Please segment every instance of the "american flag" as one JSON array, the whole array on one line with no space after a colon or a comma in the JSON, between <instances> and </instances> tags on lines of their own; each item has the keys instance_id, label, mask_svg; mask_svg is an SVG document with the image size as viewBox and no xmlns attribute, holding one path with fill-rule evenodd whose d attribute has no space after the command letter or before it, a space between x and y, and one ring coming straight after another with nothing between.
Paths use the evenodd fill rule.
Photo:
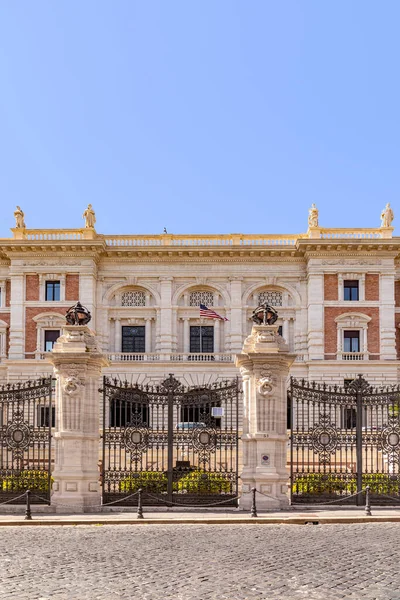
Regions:
<instances>
[{"instance_id":1,"label":"american flag","mask_svg":"<svg viewBox=\"0 0 400 600\"><path fill-rule=\"evenodd\" d=\"M228 321L228 319L224 317L221 316L211 309L210 309L206 306L202 304L200 304L200 317L212 319L218 319L224 321Z\"/></svg>"}]
</instances>

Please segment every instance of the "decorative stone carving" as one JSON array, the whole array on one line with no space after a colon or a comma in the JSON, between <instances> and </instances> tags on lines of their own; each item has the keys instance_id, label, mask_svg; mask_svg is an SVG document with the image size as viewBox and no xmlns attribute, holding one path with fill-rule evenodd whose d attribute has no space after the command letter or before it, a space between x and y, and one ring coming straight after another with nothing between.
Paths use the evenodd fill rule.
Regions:
<instances>
[{"instance_id":1,"label":"decorative stone carving","mask_svg":"<svg viewBox=\"0 0 400 600\"><path fill-rule=\"evenodd\" d=\"M314 202L309 210L308 221L308 226L311 228L316 228L320 225L318 225L318 220L319 212Z\"/></svg>"},{"instance_id":2,"label":"decorative stone carving","mask_svg":"<svg viewBox=\"0 0 400 600\"><path fill-rule=\"evenodd\" d=\"M18 205L14 213L14 215L16 222L16 228L26 228L26 225L24 219L24 213L20 207Z\"/></svg>"},{"instance_id":3,"label":"decorative stone carving","mask_svg":"<svg viewBox=\"0 0 400 600\"><path fill-rule=\"evenodd\" d=\"M86 210L85 210L83 214L83 218L85 219L85 228L94 228L96 221L95 213L93 209L92 208L92 204L88 204L88 206Z\"/></svg>"},{"instance_id":4,"label":"decorative stone carving","mask_svg":"<svg viewBox=\"0 0 400 600\"><path fill-rule=\"evenodd\" d=\"M393 211L390 206L390 203L387 203L385 209L382 211L381 216L381 226L382 228L386 228L391 227L392 222L394 219L394 215Z\"/></svg>"},{"instance_id":5,"label":"decorative stone carving","mask_svg":"<svg viewBox=\"0 0 400 600\"><path fill-rule=\"evenodd\" d=\"M259 394L260 394L265 397L271 395L273 391L273 387L271 379L268 375L259 379L258 379L257 383L257 387Z\"/></svg>"},{"instance_id":6,"label":"decorative stone carving","mask_svg":"<svg viewBox=\"0 0 400 600\"><path fill-rule=\"evenodd\" d=\"M65 393L71 396L78 394L80 390L81 386L84 386L84 380L81 379L81 380L76 377L72 376L73 377L68 377L64 379L64 383L63 388Z\"/></svg>"},{"instance_id":7,"label":"decorative stone carving","mask_svg":"<svg viewBox=\"0 0 400 600\"><path fill-rule=\"evenodd\" d=\"M370 258L372 259L346 260L341 259L335 260L324 260L320 263L323 265L347 266L354 265L379 265L383 262L379 259Z\"/></svg>"}]
</instances>

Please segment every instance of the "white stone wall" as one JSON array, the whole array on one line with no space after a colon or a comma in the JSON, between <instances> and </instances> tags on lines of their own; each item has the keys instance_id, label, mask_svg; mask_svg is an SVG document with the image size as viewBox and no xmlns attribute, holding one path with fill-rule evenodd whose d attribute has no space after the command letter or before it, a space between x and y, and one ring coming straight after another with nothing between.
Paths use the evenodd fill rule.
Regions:
<instances>
[{"instance_id":1,"label":"white stone wall","mask_svg":"<svg viewBox=\"0 0 400 600\"><path fill-rule=\"evenodd\" d=\"M233 355L240 352L243 341L251 329L251 315L261 291L274 290L282 292L283 306L278 308L280 324L291 351L299 355L291 370L292 375L342 384L344 378L351 378L361 371L371 382L397 381L399 365L396 354L394 317L399 311L394 302L394 282L400 275L393 250L382 250L382 255L357 257L357 252L349 253L344 245L339 251L329 256L321 250L307 254L307 247L301 256L293 252L282 257L279 252L264 259L246 261L237 251L228 259L215 252L213 259L187 256L178 261L157 253L130 260L122 256L90 255L90 251L79 255L56 258L50 252L40 257L32 250L0 262L0 280L2 287L2 302L0 318L5 314L10 316L10 346L8 359L0 358L0 378L12 380L23 379L47 373L49 369L43 360L25 360L25 274L47 274L56 273L65 278L68 273L80 273L80 301L91 310L93 317L91 324L105 353L117 355L121 350L122 325L146 325L146 356L142 361L120 361L114 356L109 371L158 378L171 372L205 377L212 371L223 377L233 376L236 371L228 356L222 361L193 363L184 359L189 352L189 333L191 325L213 325L215 329L214 350L216 354ZM324 360L324 306L342 306L341 300L325 303L324 298L324 274L350 274L363 276L372 271L380 275L380 300L372 302L359 301L356 308L361 312L364 306L377 306L380 317L380 361L354 361ZM200 319L198 308L189 306L189 295L192 290L207 290L214 294L214 310L230 320L226 322ZM146 296L146 307L122 307L121 294L127 290L143 290ZM11 304L6 306L4 293L6 279L11 281ZM42 298L35 305L51 312L51 308ZM66 309L72 302L51 303ZM361 249L367 248L367 243L362 242Z\"/></svg>"}]
</instances>

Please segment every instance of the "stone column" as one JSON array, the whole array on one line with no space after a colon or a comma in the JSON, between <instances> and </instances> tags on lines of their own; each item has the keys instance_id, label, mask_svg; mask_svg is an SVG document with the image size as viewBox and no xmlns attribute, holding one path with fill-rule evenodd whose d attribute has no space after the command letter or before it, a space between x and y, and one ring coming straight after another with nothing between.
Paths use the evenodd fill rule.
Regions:
<instances>
[{"instance_id":1,"label":"stone column","mask_svg":"<svg viewBox=\"0 0 400 600\"><path fill-rule=\"evenodd\" d=\"M190 322L189 318L185 317L183 319L183 350L184 354L188 354L190 351Z\"/></svg>"},{"instance_id":2,"label":"stone column","mask_svg":"<svg viewBox=\"0 0 400 600\"><path fill-rule=\"evenodd\" d=\"M221 323L219 319L215 319L214 328L214 353L218 354L220 351L220 323Z\"/></svg>"},{"instance_id":3,"label":"stone column","mask_svg":"<svg viewBox=\"0 0 400 600\"><path fill-rule=\"evenodd\" d=\"M251 506L251 496L250 491L252 487L272 497L257 494L257 508L261 510L283 508L289 505L288 485L289 473L286 466L287 458L287 382L289 369L296 356L288 352L288 346L278 334L278 327L274 325L253 325L251 334L244 342L242 353L236 356L236 366L240 368L243 379L243 390L244 394L242 447L243 451L243 470L240 476L243 494L240 500L240 509L249 510Z\"/></svg>"},{"instance_id":4,"label":"stone column","mask_svg":"<svg viewBox=\"0 0 400 600\"><path fill-rule=\"evenodd\" d=\"M232 277L230 281L230 294L231 298L230 317L230 349L232 353L239 352L243 342L242 323L242 277Z\"/></svg>"},{"instance_id":5,"label":"stone column","mask_svg":"<svg viewBox=\"0 0 400 600\"><path fill-rule=\"evenodd\" d=\"M171 306L172 292L172 277L164 277L160 277L160 294L161 298L160 315L160 333L159 348L160 352L169 353L172 351L172 310Z\"/></svg>"},{"instance_id":6,"label":"stone column","mask_svg":"<svg viewBox=\"0 0 400 600\"><path fill-rule=\"evenodd\" d=\"M289 319L285 317L284 319L283 317L282 330L282 336L286 343L289 344Z\"/></svg>"},{"instance_id":7,"label":"stone column","mask_svg":"<svg viewBox=\"0 0 400 600\"><path fill-rule=\"evenodd\" d=\"M20 359L24 358L24 343L25 345L24 326L24 275L20 273L12 272L11 283L10 317L10 336L9 359Z\"/></svg>"},{"instance_id":8,"label":"stone column","mask_svg":"<svg viewBox=\"0 0 400 600\"><path fill-rule=\"evenodd\" d=\"M52 502L58 512L67 512L70 505L73 513L83 512L91 506L99 506L100 500L98 463L99 455L99 384L102 367L110 365L104 355L97 350L95 337L87 326L65 326L62 335L54 345L53 350L49 358L54 367L56 378L55 404L56 408L55 460Z\"/></svg>"},{"instance_id":9,"label":"stone column","mask_svg":"<svg viewBox=\"0 0 400 600\"><path fill-rule=\"evenodd\" d=\"M117 319L114 319L115 329L114 334L115 332L115 338L114 342L115 350L116 353L121 353L122 351L122 334L121 323L120 319L115 318Z\"/></svg>"},{"instance_id":10,"label":"stone column","mask_svg":"<svg viewBox=\"0 0 400 600\"><path fill-rule=\"evenodd\" d=\"M380 277L380 289L379 293L380 301L380 308L379 312L380 318L380 360L396 360L396 340L395 317L395 272L390 273L382 273Z\"/></svg>"},{"instance_id":11,"label":"stone column","mask_svg":"<svg viewBox=\"0 0 400 600\"><path fill-rule=\"evenodd\" d=\"M324 358L324 311L323 304L321 300L324 296L324 275L319 273L309 273L308 278L308 352L310 360L320 360Z\"/></svg>"},{"instance_id":12,"label":"stone column","mask_svg":"<svg viewBox=\"0 0 400 600\"><path fill-rule=\"evenodd\" d=\"M152 352L151 343L151 338L152 334L151 329L151 321L152 321L151 317L146 317L145 320L145 350L146 354L148 354Z\"/></svg>"}]
</instances>

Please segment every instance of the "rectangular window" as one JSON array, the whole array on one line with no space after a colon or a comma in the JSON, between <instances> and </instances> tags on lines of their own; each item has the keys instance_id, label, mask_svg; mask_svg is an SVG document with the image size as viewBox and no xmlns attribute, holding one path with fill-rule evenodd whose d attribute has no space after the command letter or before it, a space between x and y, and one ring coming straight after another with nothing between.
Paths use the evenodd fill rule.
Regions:
<instances>
[{"instance_id":1,"label":"rectangular window","mask_svg":"<svg viewBox=\"0 0 400 600\"><path fill-rule=\"evenodd\" d=\"M48 301L60 301L60 281L46 281L45 296L45 300Z\"/></svg>"},{"instance_id":2,"label":"rectangular window","mask_svg":"<svg viewBox=\"0 0 400 600\"><path fill-rule=\"evenodd\" d=\"M344 300L347 301L358 301L359 299L359 281L357 280L345 280L343 284L344 288Z\"/></svg>"},{"instance_id":3,"label":"rectangular window","mask_svg":"<svg viewBox=\"0 0 400 600\"><path fill-rule=\"evenodd\" d=\"M145 353L145 326L122 326L122 352L131 353Z\"/></svg>"},{"instance_id":4,"label":"rectangular window","mask_svg":"<svg viewBox=\"0 0 400 600\"><path fill-rule=\"evenodd\" d=\"M60 336L60 331L58 330L45 330L44 335L44 352L48 352L52 351L54 343L55 343Z\"/></svg>"},{"instance_id":5,"label":"rectangular window","mask_svg":"<svg viewBox=\"0 0 400 600\"><path fill-rule=\"evenodd\" d=\"M214 326L190 326L190 353L214 353Z\"/></svg>"},{"instance_id":6,"label":"rectangular window","mask_svg":"<svg viewBox=\"0 0 400 600\"><path fill-rule=\"evenodd\" d=\"M360 352L360 331L344 331L343 348L344 353L356 352Z\"/></svg>"},{"instance_id":7,"label":"rectangular window","mask_svg":"<svg viewBox=\"0 0 400 600\"><path fill-rule=\"evenodd\" d=\"M39 406L38 409L38 426L41 427L49 427L49 423L50 407ZM51 427L55 427L55 406L51 407Z\"/></svg>"},{"instance_id":8,"label":"rectangular window","mask_svg":"<svg viewBox=\"0 0 400 600\"><path fill-rule=\"evenodd\" d=\"M283 327L281 324L278 328L278 333L281 337L283 334Z\"/></svg>"}]
</instances>

